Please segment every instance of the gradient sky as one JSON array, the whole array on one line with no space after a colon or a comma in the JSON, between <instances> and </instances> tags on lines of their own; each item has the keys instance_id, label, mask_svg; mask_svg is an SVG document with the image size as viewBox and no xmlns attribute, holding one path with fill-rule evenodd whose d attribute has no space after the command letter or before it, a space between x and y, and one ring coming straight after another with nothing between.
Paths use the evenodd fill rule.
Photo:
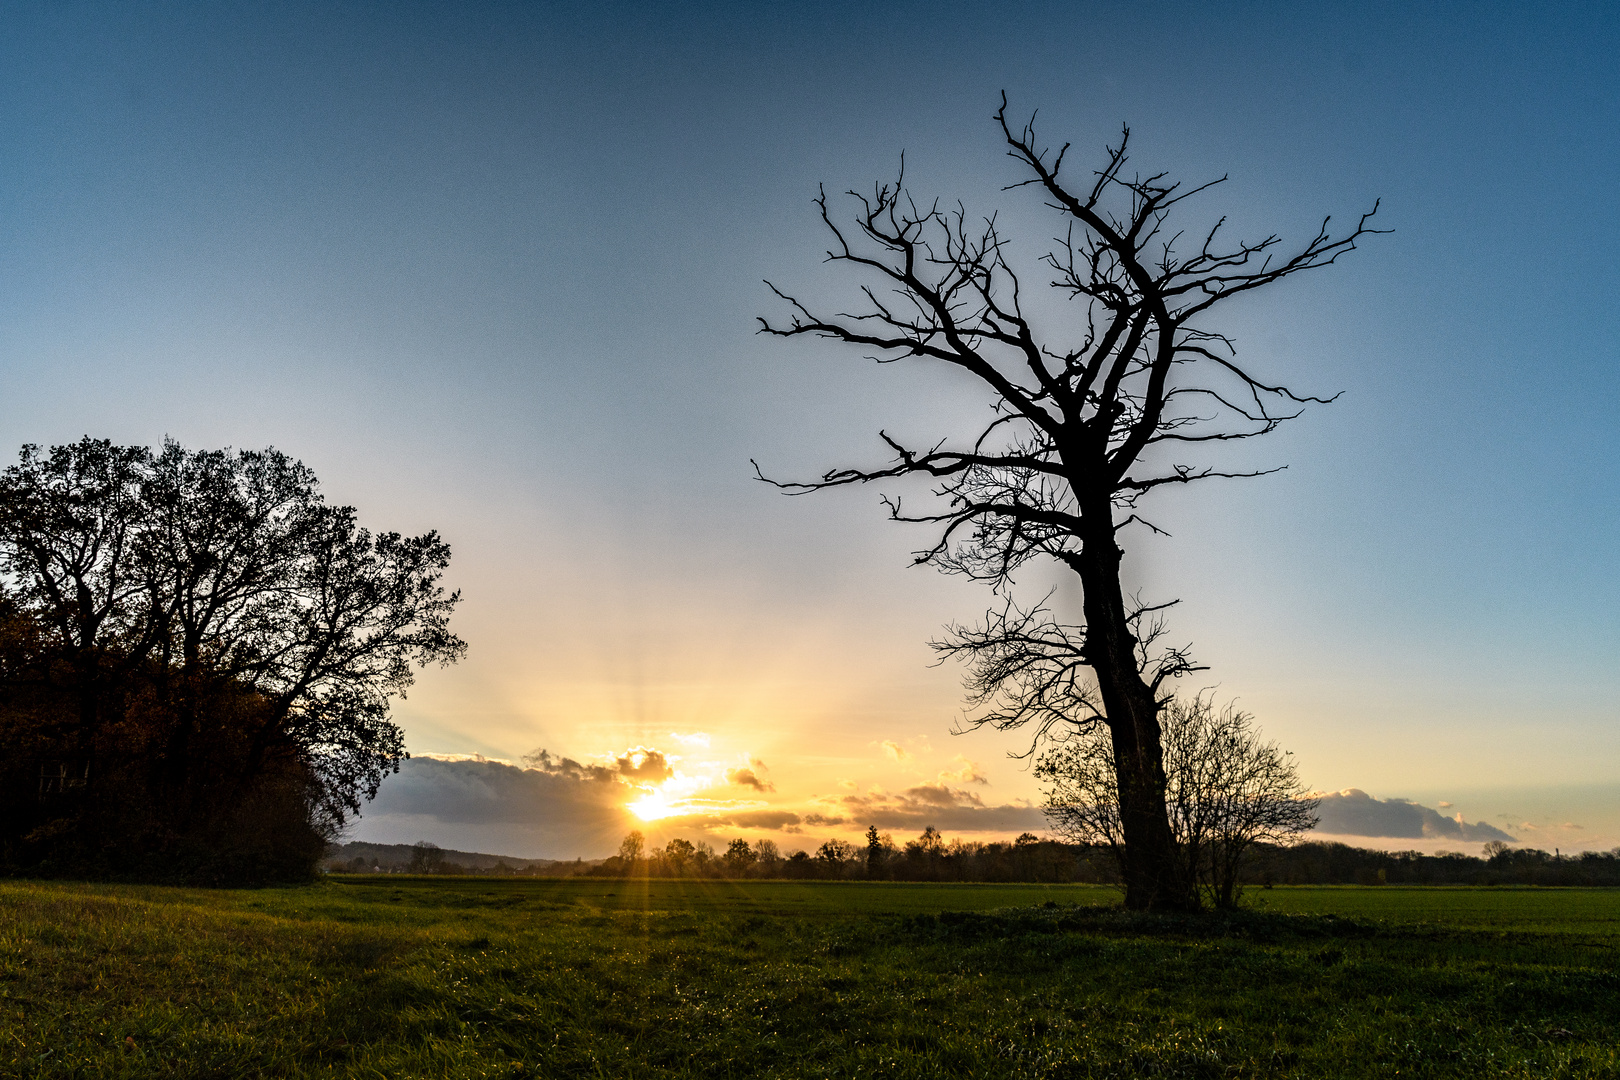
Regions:
<instances>
[{"instance_id":1,"label":"gradient sky","mask_svg":"<svg viewBox=\"0 0 1620 1080\"><path fill-rule=\"evenodd\" d=\"M828 345L756 338L753 317L778 312L761 278L816 297L839 296L810 197L892 177L903 149L911 187L1002 215L1022 260L1037 258L1052 227L1000 149L991 118L999 91L1087 162L1128 121L1139 165L1194 180L1231 174L1193 213L1228 216L1238 232L1305 237L1326 212L1345 219L1382 197L1385 235L1330 269L1257 293L1218 324L1259 372L1342 398L1244 452L1286 473L1180 493L1155 507L1171 539L1135 536L1128 569L1150 599L1182 598L1171 628L1212 669L1206 676L1296 754L1308 784L1418 802L1548 848L1620 845L1620 576L1620 371L1619 14L1607 5L820 4L816 5L0 4L0 447L102 436L125 442L278 447L302 459L374 528L439 529L453 543L467 661L427 674L397 713L413 753L519 760L534 749L605 768L632 746L658 750L697 804L665 823L712 836L784 834L792 847L884 815L898 834L933 813L947 831L1000 835L1038 819L1018 736L953 735L958 672L929 666L928 637L984 607L982 590L906 564L923 535L883 521L875 489L788 500L751 479L750 456L782 476L881 460L880 425L922 439L961 430L985 395L919 366L873 367ZM627 771L589 791L589 829L547 800L582 777L559 766L525 770L521 814L480 762L439 761L395 780L355 835L553 856L605 855L644 791ZM440 782L470 785L479 806L452 813ZM775 827L720 820L776 812ZM771 791L725 780L743 767Z\"/></svg>"}]
</instances>

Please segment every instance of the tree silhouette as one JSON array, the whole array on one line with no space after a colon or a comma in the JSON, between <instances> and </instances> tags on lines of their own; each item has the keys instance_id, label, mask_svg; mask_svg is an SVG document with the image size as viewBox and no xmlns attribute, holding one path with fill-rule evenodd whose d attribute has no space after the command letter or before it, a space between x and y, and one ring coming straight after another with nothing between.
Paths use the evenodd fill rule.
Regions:
<instances>
[{"instance_id":1,"label":"tree silhouette","mask_svg":"<svg viewBox=\"0 0 1620 1080\"><path fill-rule=\"evenodd\" d=\"M1176 459L1181 453L1267 434L1319 399L1260 377L1239 363L1231 340L1207 324L1212 310L1232 297L1333 262L1370 232L1371 210L1338 236L1324 222L1311 240L1285 254L1275 234L1253 242L1224 240L1224 218L1192 235L1170 221L1186 201L1225 180L1185 188L1160 174L1127 173L1128 128L1092 175L1072 179L1064 170L1068 145L1054 153L1039 147L1032 122L1017 130L1008 122L1005 94L994 119L1025 177L1010 188L1034 187L1057 216L1059 236L1042 261L1051 289L1076 306L1057 315L1030 304L995 217L973 222L963 207L913 199L901 179L854 198L853 228L836 222L824 189L816 201L833 242L826 258L864 276L857 311L824 315L770 284L792 313L784 324L761 319L761 333L818 337L857 347L880 363L907 359L968 373L994 394L989 418L975 431L918 448L880 432L894 459L885 467L832 469L808 483L771 482L791 493L916 476L932 481L933 503L915 511L897 497L884 499L893 519L935 527L934 539L914 560L990 584L1000 598L982 624L952 627L937 649L968 661L969 726L1034 727L1031 749L1052 732L1106 727L1118 770L1127 904L1138 909L1195 905L1194 887L1177 859L1167 813L1158 714L1170 680L1196 668L1186 650L1162 643L1164 605L1129 600L1121 582L1121 530L1142 523L1141 502L1154 492L1212 478L1263 475ZM1017 570L1039 556L1059 561L1081 584L1083 623L1062 622L1043 602L1021 607L1009 594Z\"/></svg>"},{"instance_id":2,"label":"tree silhouette","mask_svg":"<svg viewBox=\"0 0 1620 1080\"><path fill-rule=\"evenodd\" d=\"M691 842L681 838L675 838L668 842L664 850L664 857L671 865L677 875L683 872L688 863L692 862L696 854L696 848Z\"/></svg>"},{"instance_id":3,"label":"tree silhouette","mask_svg":"<svg viewBox=\"0 0 1620 1080\"><path fill-rule=\"evenodd\" d=\"M724 855L727 871L734 876L744 876L757 860L758 855L745 839L738 838L730 842Z\"/></svg>"},{"instance_id":4,"label":"tree silhouette","mask_svg":"<svg viewBox=\"0 0 1620 1080\"><path fill-rule=\"evenodd\" d=\"M289 836L303 834L308 871L325 843L404 757L403 734L389 716L391 702L409 689L418 665L454 662L466 649L447 624L458 599L439 585L451 552L435 533L410 537L361 529L353 508L327 505L310 470L277 451L190 451L170 442L158 452L89 438L45 451L30 445L0 476L0 612L9 625L0 672L0 737L18 749L0 771L55 769L82 780L71 807L18 802L13 783L0 796L0 837L57 836L46 845L20 839L8 857L63 859L63 845L77 842L86 853L115 848L200 851L241 845L286 848Z\"/></svg>"},{"instance_id":5,"label":"tree silhouette","mask_svg":"<svg viewBox=\"0 0 1620 1080\"><path fill-rule=\"evenodd\" d=\"M865 835L866 846L865 851L866 871L868 876L875 877L881 870L887 854L885 843L887 838L879 834L876 824L869 826Z\"/></svg>"},{"instance_id":6,"label":"tree silhouette","mask_svg":"<svg viewBox=\"0 0 1620 1080\"><path fill-rule=\"evenodd\" d=\"M1241 890L1240 873L1256 844L1287 845L1315 826L1318 801L1308 796L1289 754L1261 738L1251 715L1230 706L1217 710L1209 693L1167 702L1159 713L1170 822L1186 875L1201 885L1215 907L1235 907ZM1116 772L1111 741L1096 730L1072 739L1042 754L1034 771L1048 786L1044 810L1059 836L1082 845L1106 845L1118 858L1124 854Z\"/></svg>"}]
</instances>

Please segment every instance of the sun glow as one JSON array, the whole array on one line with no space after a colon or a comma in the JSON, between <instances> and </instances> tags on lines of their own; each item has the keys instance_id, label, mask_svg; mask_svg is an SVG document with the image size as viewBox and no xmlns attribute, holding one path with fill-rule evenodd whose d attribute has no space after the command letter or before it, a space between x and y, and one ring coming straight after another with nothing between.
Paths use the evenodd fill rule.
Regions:
<instances>
[{"instance_id":1,"label":"sun glow","mask_svg":"<svg viewBox=\"0 0 1620 1080\"><path fill-rule=\"evenodd\" d=\"M643 821L652 821L690 813L694 810L693 795L714 786L724 766L704 763L709 772L689 774L678 768L671 769L669 776L656 784L644 782L632 785L641 793L639 798L627 804L626 808ZM680 761L678 757L670 757L669 761Z\"/></svg>"},{"instance_id":2,"label":"sun glow","mask_svg":"<svg viewBox=\"0 0 1620 1080\"><path fill-rule=\"evenodd\" d=\"M678 811L670 806L663 791L655 789L637 801L628 804L628 809L638 817L645 821L657 820L674 814Z\"/></svg>"}]
</instances>

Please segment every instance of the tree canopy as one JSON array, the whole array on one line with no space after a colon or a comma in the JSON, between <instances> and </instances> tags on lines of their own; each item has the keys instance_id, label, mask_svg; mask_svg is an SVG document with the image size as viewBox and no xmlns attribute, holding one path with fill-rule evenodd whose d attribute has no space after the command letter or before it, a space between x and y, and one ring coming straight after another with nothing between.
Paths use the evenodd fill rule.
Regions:
<instances>
[{"instance_id":1,"label":"tree canopy","mask_svg":"<svg viewBox=\"0 0 1620 1080\"><path fill-rule=\"evenodd\" d=\"M326 504L312 471L279 451L188 450L171 441L155 451L88 438L68 446L22 448L18 463L0 473L0 600L8 627L0 670L0 721L10 744L27 750L11 761L4 838L7 861L141 862L183 850L200 866L233 832L225 826L276 791L280 812L299 816L306 849L321 843L369 798L404 755L402 732L390 718L390 702L406 693L420 665L454 662L466 649L448 623L459 597L440 585L451 551L438 534L373 533L359 525L355 508ZM72 792L34 792L26 774L66 770L79 779Z\"/></svg>"}]
</instances>

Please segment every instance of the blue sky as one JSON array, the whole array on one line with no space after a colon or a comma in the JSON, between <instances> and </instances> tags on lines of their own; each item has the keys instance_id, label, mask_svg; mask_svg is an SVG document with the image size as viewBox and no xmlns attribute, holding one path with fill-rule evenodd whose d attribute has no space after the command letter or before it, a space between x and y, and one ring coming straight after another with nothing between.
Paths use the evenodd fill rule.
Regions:
<instances>
[{"instance_id":1,"label":"blue sky","mask_svg":"<svg viewBox=\"0 0 1620 1080\"><path fill-rule=\"evenodd\" d=\"M1289 470L1270 479L1191 490L1156 508L1171 539L1137 538L1128 565L1149 596L1183 598L1172 628L1321 788L1453 804L1472 819L1552 829L1598 847L1620 843L1620 588L1614 570L1620 487L1616 50L1620 18L1604 5L1147 5L176 5L3 4L0 70L0 447L102 435L129 442L279 447L301 458L376 527L442 530L454 544L471 657L453 672L431 672L398 712L413 751L513 759L540 746L581 760L641 745L684 756L691 783L757 757L776 774L777 800L896 797L977 766L987 807L1038 798L1028 774L1002 756L1017 740L948 735L959 704L955 671L929 667L925 639L984 603L973 587L904 565L919 536L882 521L875 490L784 500L750 479L750 456L787 475L880 458L876 429L949 434L985 404L971 389L901 365L879 371L828 348L755 338L753 317L775 310L761 278L829 298L848 285L824 267L811 196L890 178L903 149L912 187L1001 213L1026 260L1038 257L1051 228L1000 151L990 118L1000 92L1088 161L1128 122L1139 164L1190 179L1230 175L1193 213L1229 216L1236 231L1296 237L1383 199L1381 236L1336 267L1254 296L1221 324L1256 368L1341 399L1244 452Z\"/></svg>"}]
</instances>

